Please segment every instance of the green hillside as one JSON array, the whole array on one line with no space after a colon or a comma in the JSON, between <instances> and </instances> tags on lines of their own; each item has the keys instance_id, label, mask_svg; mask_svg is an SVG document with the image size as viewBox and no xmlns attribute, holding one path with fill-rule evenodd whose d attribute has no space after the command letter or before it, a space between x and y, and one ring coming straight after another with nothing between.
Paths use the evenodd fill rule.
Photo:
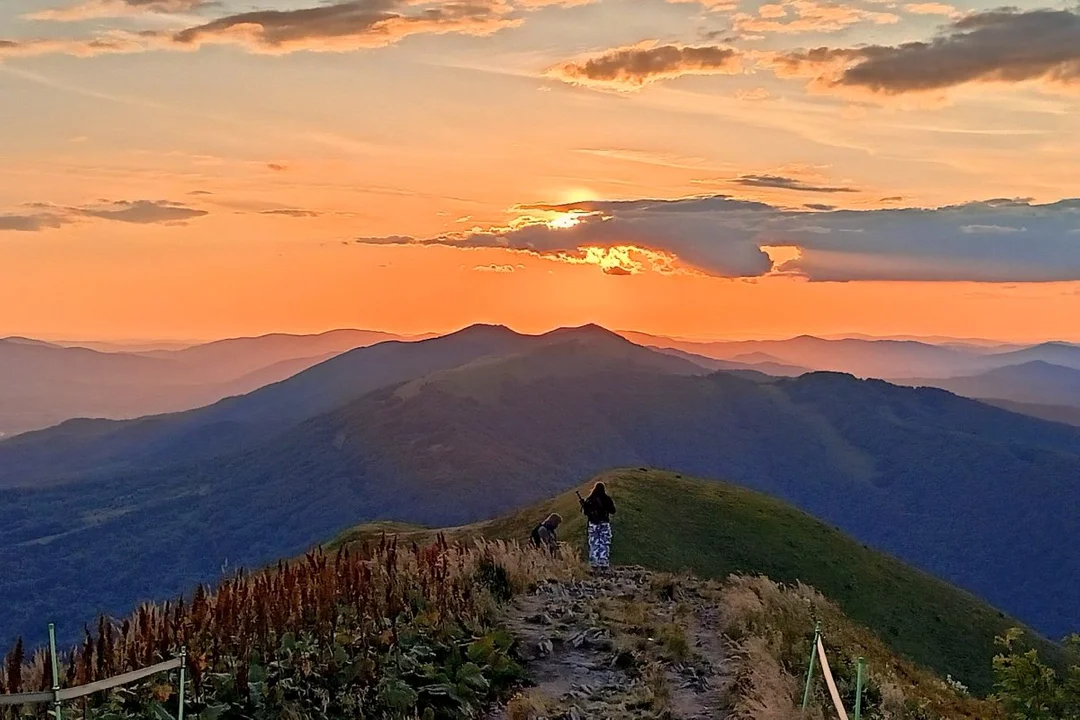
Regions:
<instances>
[{"instance_id":1,"label":"green hillside","mask_svg":"<svg viewBox=\"0 0 1080 720\"><path fill-rule=\"evenodd\" d=\"M668 571L688 570L705 577L723 577L732 573L765 575L780 583L800 581L816 588L839 605L849 617L871 629L896 652L945 676L950 674L981 694L991 691L994 637L1020 624L966 592L878 552L872 551L840 532L781 501L725 483L687 479L665 471L619 470L601 476L617 504L611 560L617 564L637 564ZM515 513L487 522L445 530L451 538L471 535L524 540L533 526L554 510L565 517L559 538L575 547L585 547L585 524L572 491ZM420 541L434 531L413 526L378 524L357 527L336 539L334 545L355 543L389 532ZM1057 657L1056 646L1042 640L1042 656Z\"/></svg>"}]
</instances>

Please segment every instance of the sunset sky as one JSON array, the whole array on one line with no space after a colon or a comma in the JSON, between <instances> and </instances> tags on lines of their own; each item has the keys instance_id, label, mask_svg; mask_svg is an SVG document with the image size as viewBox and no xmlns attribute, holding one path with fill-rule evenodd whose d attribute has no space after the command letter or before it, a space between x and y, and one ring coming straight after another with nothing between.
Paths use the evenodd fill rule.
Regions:
<instances>
[{"instance_id":1,"label":"sunset sky","mask_svg":"<svg viewBox=\"0 0 1080 720\"><path fill-rule=\"evenodd\" d=\"M584 322L689 337L775 337L806 333L918 334L1011 339L1080 338L1080 11L1075 4L915 3L866 0L353 0L7 0L0 3L0 333L48 338L189 339L358 327L404 332L446 331L477 321L506 323L525 332Z\"/></svg>"}]
</instances>

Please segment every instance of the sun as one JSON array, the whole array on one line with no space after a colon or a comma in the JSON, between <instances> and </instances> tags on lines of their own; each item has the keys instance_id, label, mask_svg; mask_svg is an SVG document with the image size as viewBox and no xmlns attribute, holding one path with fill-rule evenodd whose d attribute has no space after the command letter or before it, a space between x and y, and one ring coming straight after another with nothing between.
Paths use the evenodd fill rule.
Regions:
<instances>
[{"instance_id":1,"label":"sun","mask_svg":"<svg viewBox=\"0 0 1080 720\"><path fill-rule=\"evenodd\" d=\"M572 212L563 212L557 213L555 217L546 222L548 227L554 229L568 229L578 225L581 221L581 216L585 213Z\"/></svg>"}]
</instances>

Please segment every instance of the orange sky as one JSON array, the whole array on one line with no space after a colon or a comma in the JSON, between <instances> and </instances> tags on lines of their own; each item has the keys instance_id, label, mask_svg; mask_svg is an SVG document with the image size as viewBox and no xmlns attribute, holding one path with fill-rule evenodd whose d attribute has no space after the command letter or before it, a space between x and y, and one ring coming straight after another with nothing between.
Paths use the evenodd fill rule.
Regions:
<instances>
[{"instance_id":1,"label":"orange sky","mask_svg":"<svg viewBox=\"0 0 1080 720\"><path fill-rule=\"evenodd\" d=\"M334 3L268 0L258 7L285 13L217 34L244 3L26 0L0 9L0 108L0 333L50 338L189 339L358 327L404 332L447 331L474 322L500 322L528 332L581 322L693 337L772 337L808 333L916 334L1027 340L1080 338L1080 214L1069 205L1034 207L1078 196L1075 169L1080 161L1080 93L1052 67L1008 84L999 81L1017 45L1038 46L1040 28L1062 22L1024 7L1004 19L984 75L956 75L942 87L875 90L845 80L844 67L800 61L804 47L898 46L937 35L947 38L935 77L951 77L948 52L985 41L950 26L950 17L985 13L989 3L927 7L878 2L625 0L565 2L484 0L476 17L423 25L409 15L441 3L393 3L392 16L358 20ZM738 233L751 220L604 204L579 217L521 206L723 195L769 204L768 221L749 239ZM328 18L317 27L272 28L272 19L311 6ZM761 268L758 247L789 245L793 265ZM974 204L961 212L936 207L1022 197L1013 210ZM831 210L928 209L850 217ZM897 55L898 68L914 67L924 59ZM623 245L643 248L625 253L588 248Z\"/></svg>"}]
</instances>

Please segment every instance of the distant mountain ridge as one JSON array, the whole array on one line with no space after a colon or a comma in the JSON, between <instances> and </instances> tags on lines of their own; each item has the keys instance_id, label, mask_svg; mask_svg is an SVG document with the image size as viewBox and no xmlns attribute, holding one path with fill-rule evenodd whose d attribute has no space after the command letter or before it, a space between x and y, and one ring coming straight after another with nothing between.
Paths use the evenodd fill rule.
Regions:
<instances>
[{"instance_id":1,"label":"distant mountain ridge","mask_svg":"<svg viewBox=\"0 0 1080 720\"><path fill-rule=\"evenodd\" d=\"M243 394L287 377L343 351L401 337L373 331L341 330L306 336L280 334L223 340L179 349L146 351L142 352L69 346L23 338L0 339L0 437L48 427L73 418L126 419L205 406L224 397Z\"/></svg>"},{"instance_id":2,"label":"distant mountain ridge","mask_svg":"<svg viewBox=\"0 0 1080 720\"><path fill-rule=\"evenodd\" d=\"M500 327L483 326L419 343L388 342L342 354L282 382L202 410L118 423L74 422L0 442L0 531L0 601L6 605L0 635L34 629L43 615L69 622L101 611L123 612L139 599L172 595L219 573L221 564L254 566L296 553L358 521L387 519L438 525L472 522L557 493L595 473L616 466L666 467L701 476L725 478L784 499L872 545L969 589L1054 637L1079 624L1070 594L1080 582L1076 519L1060 509L1080 502L1080 431L1029 418L933 389L913 389L821 371L792 379L709 371L687 359L644 348L594 326L529 337Z\"/></svg>"},{"instance_id":3,"label":"distant mountain ridge","mask_svg":"<svg viewBox=\"0 0 1080 720\"><path fill-rule=\"evenodd\" d=\"M999 400L1032 405L1055 405L1080 407L1080 369L1053 364L1041 358L996 368L976 375L940 378L897 379L898 384L938 387L968 397L991 400Z\"/></svg>"}]
</instances>

